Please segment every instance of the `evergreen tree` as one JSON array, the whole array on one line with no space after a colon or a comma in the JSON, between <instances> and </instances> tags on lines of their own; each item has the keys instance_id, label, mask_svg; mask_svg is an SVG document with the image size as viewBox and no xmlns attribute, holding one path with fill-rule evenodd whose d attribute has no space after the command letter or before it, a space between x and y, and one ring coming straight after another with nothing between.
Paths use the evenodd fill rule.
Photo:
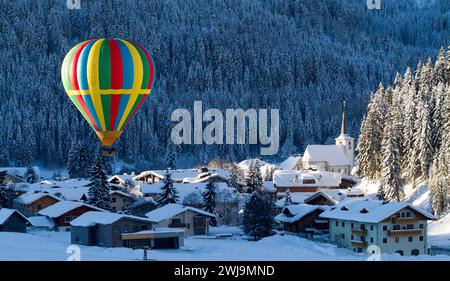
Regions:
<instances>
[{"instance_id":1,"label":"evergreen tree","mask_svg":"<svg viewBox=\"0 0 450 281\"><path fill-rule=\"evenodd\" d=\"M258 192L253 192L251 196L247 200L245 204L243 220L243 230L246 235L253 237L255 241L261 238L269 236L273 234L273 226L274 222L273 220L274 214L273 203L267 197L262 194Z\"/></svg>"},{"instance_id":2,"label":"evergreen tree","mask_svg":"<svg viewBox=\"0 0 450 281\"><path fill-rule=\"evenodd\" d=\"M165 176L163 180L163 184L161 188L161 191L156 199L156 201L158 208L164 206L168 204L177 204L178 202L178 193L176 189L173 184L173 180L171 177L172 173L170 168L166 168Z\"/></svg>"},{"instance_id":3,"label":"evergreen tree","mask_svg":"<svg viewBox=\"0 0 450 281\"><path fill-rule=\"evenodd\" d=\"M259 160L254 160L256 161L251 161L247 178L247 188L248 186L247 192L250 193L257 191L258 192L262 190L264 183L261 173L260 168L258 161Z\"/></svg>"},{"instance_id":4,"label":"evergreen tree","mask_svg":"<svg viewBox=\"0 0 450 281\"><path fill-rule=\"evenodd\" d=\"M401 178L400 163L400 154L398 137L395 133L395 128L397 120L393 118L395 115L391 113L388 120L388 124L386 124L383 136L383 146L382 153L383 160L381 170L381 183L379 192L379 196L383 199L402 201L404 195L403 186Z\"/></svg>"},{"instance_id":5,"label":"evergreen tree","mask_svg":"<svg viewBox=\"0 0 450 281\"><path fill-rule=\"evenodd\" d=\"M36 172L33 167L29 166L28 166L26 171L24 175L25 180L29 183L32 184L37 182L38 181L38 177L36 173Z\"/></svg>"},{"instance_id":6,"label":"evergreen tree","mask_svg":"<svg viewBox=\"0 0 450 281\"><path fill-rule=\"evenodd\" d=\"M87 178L89 175L89 171L90 161L88 148L85 142L78 141L73 143L69 152L67 166L68 172L70 178Z\"/></svg>"},{"instance_id":7,"label":"evergreen tree","mask_svg":"<svg viewBox=\"0 0 450 281\"><path fill-rule=\"evenodd\" d=\"M171 142L169 142L166 149L165 160L168 168L173 169L175 169L176 164L177 156L176 146Z\"/></svg>"},{"instance_id":8,"label":"evergreen tree","mask_svg":"<svg viewBox=\"0 0 450 281\"><path fill-rule=\"evenodd\" d=\"M241 183L242 175L243 174L240 168L234 162L230 164L230 166L229 170L230 174L228 184L228 186L235 188L238 192L243 192Z\"/></svg>"},{"instance_id":9,"label":"evergreen tree","mask_svg":"<svg viewBox=\"0 0 450 281\"><path fill-rule=\"evenodd\" d=\"M97 207L108 211L112 211L112 207L111 205L112 201L109 184L108 185L106 174L104 168L104 163L103 156L99 153L95 159L95 163L91 170L91 176L90 178L91 182L90 187L88 193L89 198L88 199L88 204L92 205Z\"/></svg>"},{"instance_id":10,"label":"evergreen tree","mask_svg":"<svg viewBox=\"0 0 450 281\"><path fill-rule=\"evenodd\" d=\"M450 182L448 169L449 169L446 159L447 156L444 156L449 152L442 152L433 162L430 173L429 188L431 195L432 208L434 213L437 218L440 218L445 215L448 211L448 196L449 186Z\"/></svg>"},{"instance_id":11,"label":"evergreen tree","mask_svg":"<svg viewBox=\"0 0 450 281\"><path fill-rule=\"evenodd\" d=\"M287 188L285 192L285 195L283 205L286 206L291 205L293 204L289 188Z\"/></svg>"},{"instance_id":12,"label":"evergreen tree","mask_svg":"<svg viewBox=\"0 0 450 281\"><path fill-rule=\"evenodd\" d=\"M205 191L202 193L203 203L203 209L208 212L215 215L217 213L215 209L216 203L216 187L214 183L210 181L209 181L205 187ZM217 221L215 217L210 219L210 224L211 226L215 226L217 225Z\"/></svg>"}]
</instances>

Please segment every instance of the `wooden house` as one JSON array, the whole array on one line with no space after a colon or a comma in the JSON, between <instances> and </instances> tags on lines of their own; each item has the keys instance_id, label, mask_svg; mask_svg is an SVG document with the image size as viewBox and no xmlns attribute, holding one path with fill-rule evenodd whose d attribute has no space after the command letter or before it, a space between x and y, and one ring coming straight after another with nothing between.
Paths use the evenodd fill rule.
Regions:
<instances>
[{"instance_id":1,"label":"wooden house","mask_svg":"<svg viewBox=\"0 0 450 281\"><path fill-rule=\"evenodd\" d=\"M16 209L20 211L20 212L28 217L37 215L41 210L46 208L62 200L51 194L44 192L37 192L35 193L25 193L18 197L15 201L15 205Z\"/></svg>"},{"instance_id":2,"label":"wooden house","mask_svg":"<svg viewBox=\"0 0 450 281\"><path fill-rule=\"evenodd\" d=\"M0 232L20 232L24 233L26 232L27 226L29 223L28 219L26 217L16 210L12 209L11 209L4 208L0 209Z\"/></svg>"}]
</instances>

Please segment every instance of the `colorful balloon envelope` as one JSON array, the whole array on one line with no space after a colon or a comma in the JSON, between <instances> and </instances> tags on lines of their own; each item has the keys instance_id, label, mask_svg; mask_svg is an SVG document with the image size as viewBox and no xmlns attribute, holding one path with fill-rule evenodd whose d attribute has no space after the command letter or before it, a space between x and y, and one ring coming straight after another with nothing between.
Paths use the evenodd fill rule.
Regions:
<instances>
[{"instance_id":1,"label":"colorful balloon envelope","mask_svg":"<svg viewBox=\"0 0 450 281\"><path fill-rule=\"evenodd\" d=\"M63 62L61 71L62 81L67 94L71 100L97 134L104 146L111 146L120 135L146 99L150 93L155 74L154 64L150 56L143 47L134 42L121 39L104 38L89 40L78 44L69 51Z\"/></svg>"}]
</instances>

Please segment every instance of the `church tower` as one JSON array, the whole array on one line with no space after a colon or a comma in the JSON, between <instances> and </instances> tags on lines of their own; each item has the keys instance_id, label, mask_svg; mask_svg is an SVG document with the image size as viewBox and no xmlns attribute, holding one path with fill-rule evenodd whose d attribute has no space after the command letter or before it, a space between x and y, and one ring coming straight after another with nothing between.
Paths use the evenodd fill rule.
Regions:
<instances>
[{"instance_id":1,"label":"church tower","mask_svg":"<svg viewBox=\"0 0 450 281\"><path fill-rule=\"evenodd\" d=\"M348 158L351 160L352 168L354 165L354 138L350 137L347 133L346 114L346 103L344 99L342 106L342 119L340 135L335 139L337 147L338 146L342 146L343 149Z\"/></svg>"}]
</instances>

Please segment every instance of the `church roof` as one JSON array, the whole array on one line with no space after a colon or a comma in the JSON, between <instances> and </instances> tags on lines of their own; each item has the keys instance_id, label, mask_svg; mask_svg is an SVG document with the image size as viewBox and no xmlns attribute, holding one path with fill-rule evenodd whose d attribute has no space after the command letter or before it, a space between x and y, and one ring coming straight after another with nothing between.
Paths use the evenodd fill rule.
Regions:
<instances>
[{"instance_id":1,"label":"church roof","mask_svg":"<svg viewBox=\"0 0 450 281\"><path fill-rule=\"evenodd\" d=\"M342 146L334 145L308 145L303 156L302 161L311 163L312 162L327 162L331 166L339 166L352 165L352 163L343 150Z\"/></svg>"}]
</instances>

